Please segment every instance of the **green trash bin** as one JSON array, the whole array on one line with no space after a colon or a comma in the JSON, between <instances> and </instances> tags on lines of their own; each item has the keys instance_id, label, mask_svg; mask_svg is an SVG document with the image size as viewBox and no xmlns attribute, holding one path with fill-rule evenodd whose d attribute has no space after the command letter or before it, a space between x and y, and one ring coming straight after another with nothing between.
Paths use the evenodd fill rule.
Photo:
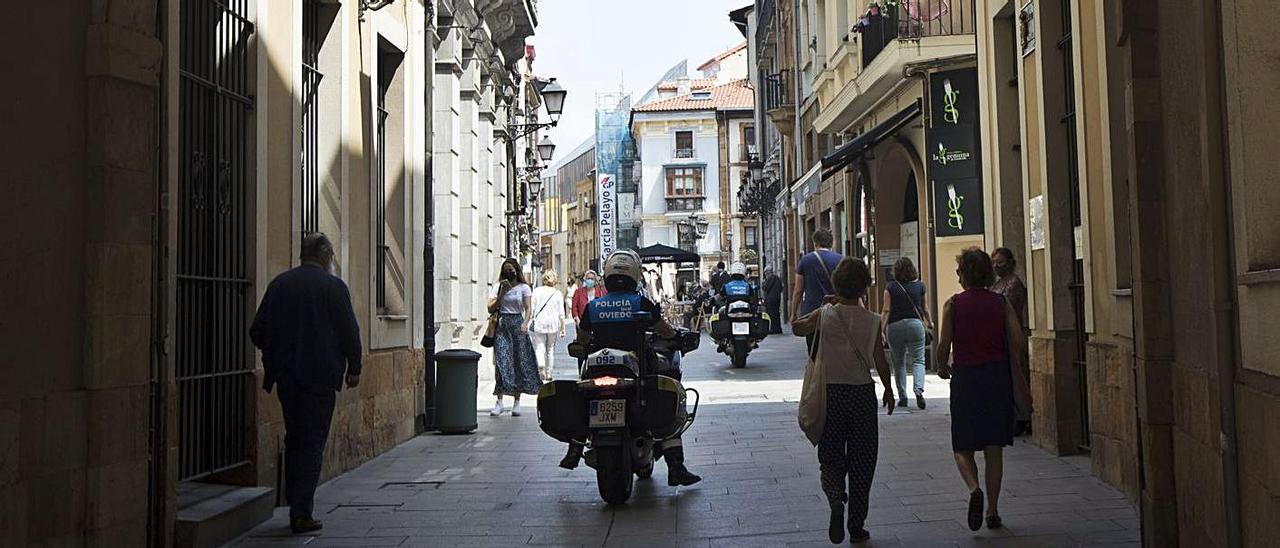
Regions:
<instances>
[{"instance_id":1,"label":"green trash bin","mask_svg":"<svg viewBox=\"0 0 1280 548\"><path fill-rule=\"evenodd\" d=\"M478 362L481 356L478 352L464 349L449 349L435 354L436 365L435 408L435 426L437 431L444 434L464 434L473 432L477 427L477 418Z\"/></svg>"}]
</instances>

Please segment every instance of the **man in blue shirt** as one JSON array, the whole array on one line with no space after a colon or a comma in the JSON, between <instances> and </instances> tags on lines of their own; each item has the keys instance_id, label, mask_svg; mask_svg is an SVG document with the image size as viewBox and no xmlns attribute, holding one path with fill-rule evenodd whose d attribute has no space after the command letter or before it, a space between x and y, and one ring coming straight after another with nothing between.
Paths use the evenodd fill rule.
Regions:
<instances>
[{"instance_id":1,"label":"man in blue shirt","mask_svg":"<svg viewBox=\"0 0 1280 548\"><path fill-rule=\"evenodd\" d=\"M279 275L269 285L250 329L250 336L255 346L261 350L264 369L264 389L269 392L275 387L285 423L285 456L286 494L290 507L290 526L295 534L319 530L323 525L312 517L314 495L320 475L324 450L335 405L336 393L344 382L349 389L359 385L362 352L359 327L352 306L349 290L343 281L330 273L334 254L332 244L323 233L311 233L304 238L300 258L303 264Z\"/></svg>"},{"instance_id":2,"label":"man in blue shirt","mask_svg":"<svg viewBox=\"0 0 1280 548\"><path fill-rule=\"evenodd\" d=\"M833 242L832 233L826 229L817 229L811 237L815 250L803 256L797 264L792 299L792 311L791 320L793 324L796 319L817 309L822 305L823 298L834 293L831 275L843 257L839 254L830 250ZM805 337L811 343L812 337Z\"/></svg>"}]
</instances>

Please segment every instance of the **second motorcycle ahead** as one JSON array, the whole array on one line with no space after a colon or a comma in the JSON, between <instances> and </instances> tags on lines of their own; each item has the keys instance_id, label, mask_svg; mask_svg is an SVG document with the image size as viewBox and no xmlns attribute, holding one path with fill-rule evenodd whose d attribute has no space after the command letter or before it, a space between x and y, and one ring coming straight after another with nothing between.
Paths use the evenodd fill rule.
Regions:
<instances>
[{"instance_id":1,"label":"second motorcycle ahead","mask_svg":"<svg viewBox=\"0 0 1280 548\"><path fill-rule=\"evenodd\" d=\"M729 269L730 279L722 287L717 298L718 304L710 319L711 334L717 345L717 351L730 357L732 368L745 368L747 356L768 335L771 317L764 312L755 288L746 280L746 267L742 262L735 262Z\"/></svg>"}]
</instances>

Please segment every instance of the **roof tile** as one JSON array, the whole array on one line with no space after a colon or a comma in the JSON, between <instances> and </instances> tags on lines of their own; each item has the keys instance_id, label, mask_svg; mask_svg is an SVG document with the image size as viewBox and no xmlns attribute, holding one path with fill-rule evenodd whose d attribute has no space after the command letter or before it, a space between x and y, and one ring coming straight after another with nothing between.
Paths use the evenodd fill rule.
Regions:
<instances>
[{"instance_id":1,"label":"roof tile","mask_svg":"<svg viewBox=\"0 0 1280 548\"><path fill-rule=\"evenodd\" d=\"M659 112L682 111L715 110L748 110L754 108L754 93L747 80L741 79L703 90L696 90L690 93L648 103L634 108L632 112ZM694 98L695 93L700 95L709 91L709 98Z\"/></svg>"}]
</instances>

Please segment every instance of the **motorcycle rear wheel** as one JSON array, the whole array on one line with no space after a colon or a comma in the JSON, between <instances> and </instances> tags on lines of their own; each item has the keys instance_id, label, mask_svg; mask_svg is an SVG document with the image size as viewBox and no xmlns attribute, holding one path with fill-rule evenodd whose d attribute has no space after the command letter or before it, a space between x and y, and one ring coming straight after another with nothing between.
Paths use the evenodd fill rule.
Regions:
<instances>
[{"instance_id":1,"label":"motorcycle rear wheel","mask_svg":"<svg viewBox=\"0 0 1280 548\"><path fill-rule=\"evenodd\" d=\"M629 454L621 447L601 447L596 449L596 465L598 489L603 500L610 505L624 504L631 497L634 477L630 467Z\"/></svg>"},{"instance_id":2,"label":"motorcycle rear wheel","mask_svg":"<svg viewBox=\"0 0 1280 548\"><path fill-rule=\"evenodd\" d=\"M732 363L732 367L738 369L745 368L746 364L747 355L749 352L749 343L744 340L734 340L731 357Z\"/></svg>"}]
</instances>

